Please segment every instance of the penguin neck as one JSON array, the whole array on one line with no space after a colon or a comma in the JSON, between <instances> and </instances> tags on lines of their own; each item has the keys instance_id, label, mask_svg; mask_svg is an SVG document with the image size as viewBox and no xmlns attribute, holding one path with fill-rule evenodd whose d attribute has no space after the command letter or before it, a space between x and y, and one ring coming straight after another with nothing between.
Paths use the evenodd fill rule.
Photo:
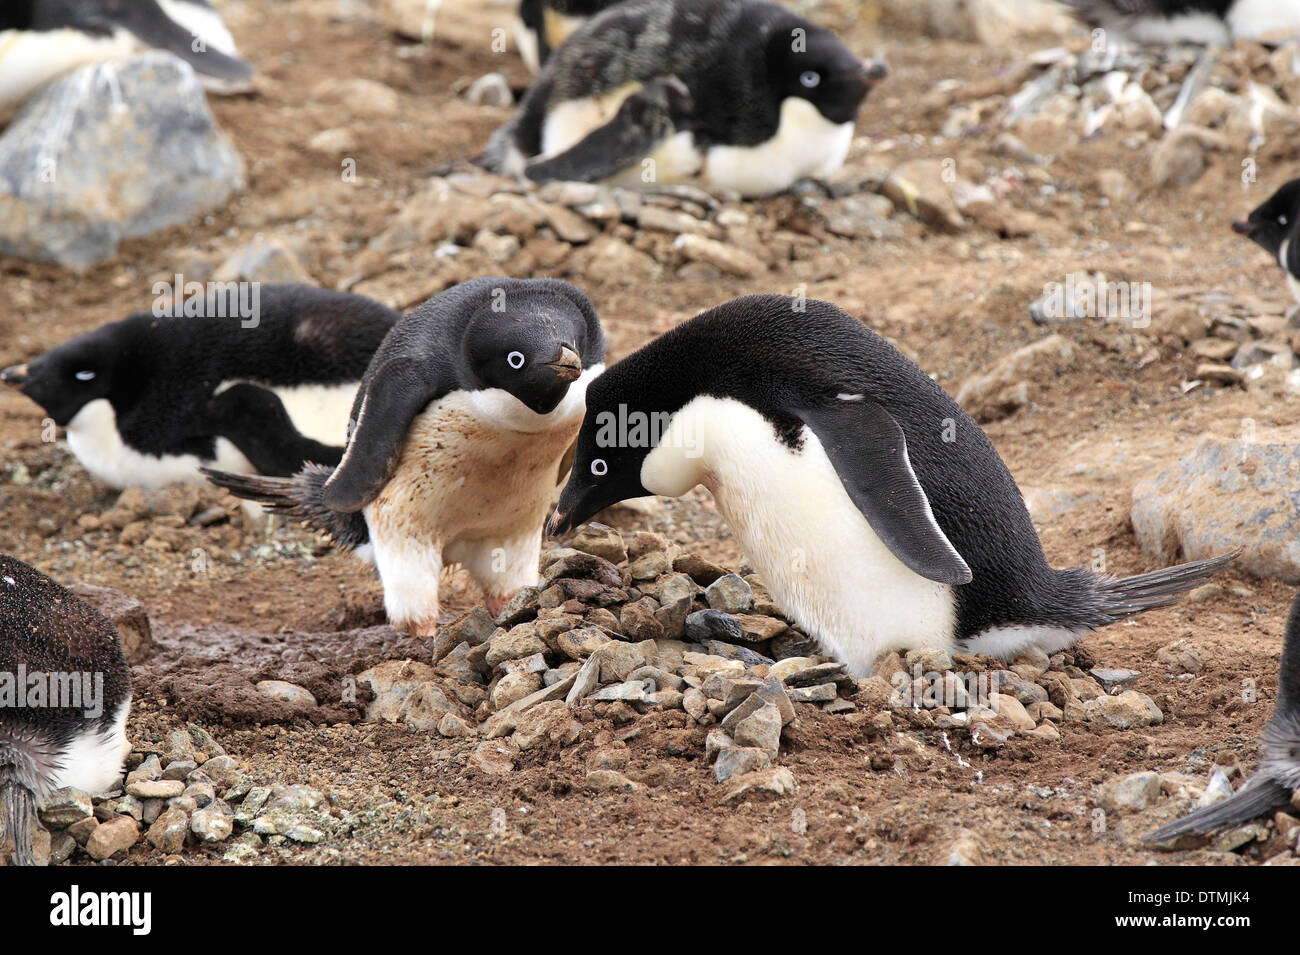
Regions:
<instances>
[{"instance_id":1,"label":"penguin neck","mask_svg":"<svg viewBox=\"0 0 1300 955\"><path fill-rule=\"evenodd\" d=\"M776 440L775 432L755 409L733 398L698 396L685 404L672 418L656 446L644 459L641 472L642 484L649 492L677 498L699 484L709 490L724 508L730 498L743 497L743 488L754 479L745 466L750 455L745 448L754 438ZM755 430L767 430L767 435L756 435Z\"/></svg>"}]
</instances>

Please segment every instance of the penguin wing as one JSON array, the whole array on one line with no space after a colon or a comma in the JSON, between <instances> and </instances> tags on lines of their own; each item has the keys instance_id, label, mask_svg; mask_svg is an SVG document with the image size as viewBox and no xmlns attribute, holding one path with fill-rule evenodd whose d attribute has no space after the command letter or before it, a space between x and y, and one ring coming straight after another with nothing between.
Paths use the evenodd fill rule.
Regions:
<instances>
[{"instance_id":1,"label":"penguin wing","mask_svg":"<svg viewBox=\"0 0 1300 955\"><path fill-rule=\"evenodd\" d=\"M406 356L388 360L368 375L363 384L356 416L342 460L322 489L321 500L332 510L349 513L361 510L381 492L395 469L410 423L429 403L454 389L454 383L438 375L435 365L425 358Z\"/></svg>"},{"instance_id":2,"label":"penguin wing","mask_svg":"<svg viewBox=\"0 0 1300 955\"><path fill-rule=\"evenodd\" d=\"M816 408L795 409L794 413L816 434L848 494L880 539L902 563L928 580L953 585L970 583L972 571L936 522L927 497L908 459L905 435L895 418L883 407L864 395Z\"/></svg>"},{"instance_id":3,"label":"penguin wing","mask_svg":"<svg viewBox=\"0 0 1300 955\"><path fill-rule=\"evenodd\" d=\"M614 116L605 124L593 130L569 148L553 156L534 159L525 167L525 175L534 182L559 181L596 182L613 176L644 160L673 132L681 118L691 111L691 97L684 84L673 76L650 82L623 100Z\"/></svg>"},{"instance_id":4,"label":"penguin wing","mask_svg":"<svg viewBox=\"0 0 1300 955\"><path fill-rule=\"evenodd\" d=\"M271 390L251 383L241 382L228 388L212 398L208 404L209 427L213 434L227 439L264 475L288 477L295 474L307 462L333 466L339 462L342 452L340 448L319 442L305 436L297 429L279 397Z\"/></svg>"},{"instance_id":5,"label":"penguin wing","mask_svg":"<svg viewBox=\"0 0 1300 955\"><path fill-rule=\"evenodd\" d=\"M101 0L98 18L121 26L149 46L168 51L185 60L198 72L224 80L247 80L252 74L252 68L248 63L214 49L209 49L202 39L168 17L156 0Z\"/></svg>"}]
</instances>

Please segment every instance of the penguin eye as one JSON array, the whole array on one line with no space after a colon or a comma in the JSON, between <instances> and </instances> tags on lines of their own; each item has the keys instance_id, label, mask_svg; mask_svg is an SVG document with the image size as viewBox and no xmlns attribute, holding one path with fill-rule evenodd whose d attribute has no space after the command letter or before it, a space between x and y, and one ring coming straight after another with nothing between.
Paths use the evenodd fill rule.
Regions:
<instances>
[{"instance_id":1,"label":"penguin eye","mask_svg":"<svg viewBox=\"0 0 1300 955\"><path fill-rule=\"evenodd\" d=\"M96 376L96 372L89 370L82 370L77 372L76 372L74 377L79 381L86 382L93 380Z\"/></svg>"},{"instance_id":2,"label":"penguin eye","mask_svg":"<svg viewBox=\"0 0 1300 955\"><path fill-rule=\"evenodd\" d=\"M516 351L511 351L507 357L507 361L510 367L515 370L519 370L524 366L526 359L522 352Z\"/></svg>"},{"instance_id":3,"label":"penguin eye","mask_svg":"<svg viewBox=\"0 0 1300 955\"><path fill-rule=\"evenodd\" d=\"M1278 216L1278 223L1283 226L1286 226L1288 223L1288 218L1285 214Z\"/></svg>"},{"instance_id":4,"label":"penguin eye","mask_svg":"<svg viewBox=\"0 0 1300 955\"><path fill-rule=\"evenodd\" d=\"M821 77L818 72L809 70L802 73L800 77L800 82L802 86L808 89L812 89L820 85Z\"/></svg>"},{"instance_id":5,"label":"penguin eye","mask_svg":"<svg viewBox=\"0 0 1300 955\"><path fill-rule=\"evenodd\" d=\"M595 476L600 477L605 476L608 472L608 465L604 459L593 459L590 466L591 473Z\"/></svg>"}]
</instances>

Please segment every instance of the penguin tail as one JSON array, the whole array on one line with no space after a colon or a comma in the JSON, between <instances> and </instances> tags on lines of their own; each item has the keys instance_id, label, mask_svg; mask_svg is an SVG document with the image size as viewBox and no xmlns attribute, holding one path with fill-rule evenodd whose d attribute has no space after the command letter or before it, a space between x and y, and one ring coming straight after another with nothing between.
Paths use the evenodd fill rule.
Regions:
<instances>
[{"instance_id":1,"label":"penguin tail","mask_svg":"<svg viewBox=\"0 0 1300 955\"><path fill-rule=\"evenodd\" d=\"M1144 836L1142 841L1153 844L1167 843L1181 836L1206 834L1224 826L1257 818L1273 810L1290 804L1291 792L1289 788L1271 778L1256 776L1233 796L1192 812Z\"/></svg>"},{"instance_id":2,"label":"penguin tail","mask_svg":"<svg viewBox=\"0 0 1300 955\"><path fill-rule=\"evenodd\" d=\"M0 785L0 831L8 835L13 843L17 864L21 866L37 866L33 846L33 822L36 817L35 801L31 790L16 780L8 780Z\"/></svg>"},{"instance_id":3,"label":"penguin tail","mask_svg":"<svg viewBox=\"0 0 1300 955\"><path fill-rule=\"evenodd\" d=\"M1209 559L1190 562L1125 578L1101 577L1095 580L1095 603L1093 609L1099 619L1094 625L1104 625L1154 609L1170 605L1178 601L1189 591L1205 583L1239 556L1240 549Z\"/></svg>"},{"instance_id":4,"label":"penguin tail","mask_svg":"<svg viewBox=\"0 0 1300 955\"><path fill-rule=\"evenodd\" d=\"M322 489L334 471L333 467L309 462L296 474L290 477L276 477L236 473L201 466L200 471L208 480L241 498L261 504L272 512L303 523L327 534L339 545L353 551L369 542L368 529L362 512L346 513L330 509L322 500Z\"/></svg>"}]
</instances>

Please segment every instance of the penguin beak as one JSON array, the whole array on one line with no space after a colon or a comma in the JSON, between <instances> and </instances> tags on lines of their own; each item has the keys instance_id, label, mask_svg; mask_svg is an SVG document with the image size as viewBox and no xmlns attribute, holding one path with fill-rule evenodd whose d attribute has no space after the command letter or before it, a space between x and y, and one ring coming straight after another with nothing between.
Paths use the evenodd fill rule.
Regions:
<instances>
[{"instance_id":1,"label":"penguin beak","mask_svg":"<svg viewBox=\"0 0 1300 955\"><path fill-rule=\"evenodd\" d=\"M888 73L888 69L883 60L875 59L865 59L861 62L860 77L863 81L870 83L880 81L887 77Z\"/></svg>"},{"instance_id":2,"label":"penguin beak","mask_svg":"<svg viewBox=\"0 0 1300 955\"><path fill-rule=\"evenodd\" d=\"M28 366L24 364L7 368L0 372L0 383L14 388L21 389L28 381Z\"/></svg>"},{"instance_id":3,"label":"penguin beak","mask_svg":"<svg viewBox=\"0 0 1300 955\"><path fill-rule=\"evenodd\" d=\"M1252 230L1248 217L1242 217L1233 221L1231 225L1232 231L1240 235L1249 235Z\"/></svg>"},{"instance_id":4,"label":"penguin beak","mask_svg":"<svg viewBox=\"0 0 1300 955\"><path fill-rule=\"evenodd\" d=\"M567 383L575 380L582 374L582 364L580 356L574 349L566 345L561 348L560 356L557 360L547 363L561 380Z\"/></svg>"},{"instance_id":5,"label":"penguin beak","mask_svg":"<svg viewBox=\"0 0 1300 955\"><path fill-rule=\"evenodd\" d=\"M600 510L600 507L591 507L587 499L591 489L580 486L571 477L562 491L555 511L548 523L547 531L549 535L554 536L563 534L584 522Z\"/></svg>"},{"instance_id":6,"label":"penguin beak","mask_svg":"<svg viewBox=\"0 0 1300 955\"><path fill-rule=\"evenodd\" d=\"M565 533L572 528L571 518L573 513L573 508L562 509L558 507L548 522L547 533L550 536L557 536Z\"/></svg>"}]
</instances>

